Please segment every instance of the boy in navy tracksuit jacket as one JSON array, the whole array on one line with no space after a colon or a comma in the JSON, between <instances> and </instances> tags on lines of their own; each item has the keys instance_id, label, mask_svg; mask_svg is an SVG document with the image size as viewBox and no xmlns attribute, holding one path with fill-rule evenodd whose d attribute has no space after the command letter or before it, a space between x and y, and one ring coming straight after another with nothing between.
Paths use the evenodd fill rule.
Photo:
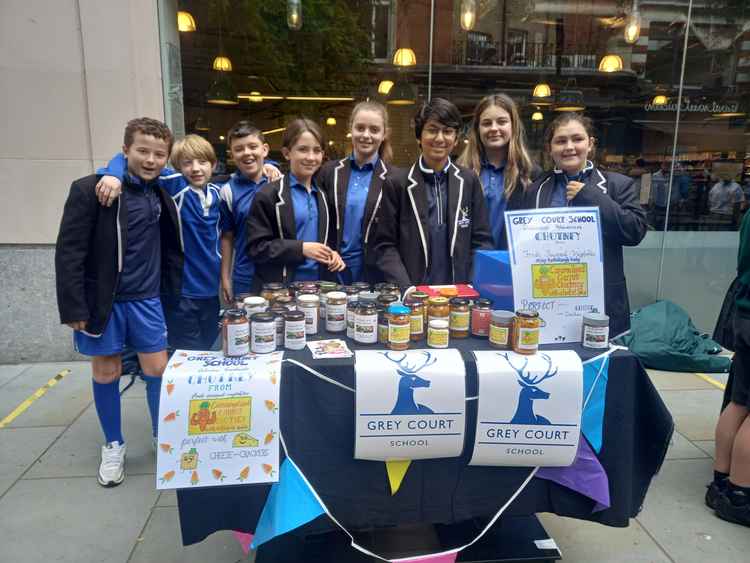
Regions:
<instances>
[{"instance_id":1,"label":"boy in navy tracksuit jacket","mask_svg":"<svg viewBox=\"0 0 750 563\"><path fill-rule=\"evenodd\" d=\"M168 158L172 141L171 132L164 123L148 118L130 120L125 130L123 151L129 159L121 198L111 207L100 206L96 192L97 176L92 175L74 181L65 205L57 242L55 259L58 305L61 321L75 330L74 339L78 351L92 357L94 403L107 442L102 448L98 479L102 486L115 486L123 481L126 446L122 436L119 379L121 372L121 353L126 345L135 348L145 375L147 401L152 421L152 432L156 436L161 376L167 362L166 328L160 300L160 292L173 293L180 289L183 255L179 233L179 221L174 201L157 183L157 179Z\"/></svg>"}]
</instances>

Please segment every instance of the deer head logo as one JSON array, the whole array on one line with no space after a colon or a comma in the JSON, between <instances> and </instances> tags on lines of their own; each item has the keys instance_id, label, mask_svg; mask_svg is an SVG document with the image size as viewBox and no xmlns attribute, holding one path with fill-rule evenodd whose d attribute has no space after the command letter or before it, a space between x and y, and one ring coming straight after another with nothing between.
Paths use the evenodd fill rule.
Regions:
<instances>
[{"instance_id":1,"label":"deer head logo","mask_svg":"<svg viewBox=\"0 0 750 563\"><path fill-rule=\"evenodd\" d=\"M543 381L556 375L558 371L557 367L552 372L552 362L550 356L546 354L540 354L547 364L546 372L542 375L533 377L524 371L528 365L528 357L524 358L524 362L520 367L516 367L511 360L510 355L503 353L497 354L505 359L511 368L515 371L518 376L518 382L521 387L519 394L518 404L514 415L510 422L517 424L542 425L549 425L550 421L542 416L536 415L533 411L533 401L538 399L545 400L549 398L550 394L538 388L538 385Z\"/></svg>"},{"instance_id":2,"label":"deer head logo","mask_svg":"<svg viewBox=\"0 0 750 563\"><path fill-rule=\"evenodd\" d=\"M419 355L422 356L421 361L416 361L413 366L405 362L408 356L405 352L398 358L390 355L390 352L381 353L389 360L397 364L397 372L400 377L396 403L390 414L406 415L413 414L432 414L433 410L426 406L421 404L417 404L414 399L414 388L430 388L430 381L418 376L417 372L435 363L438 360L429 353L431 352L424 351Z\"/></svg>"}]
</instances>

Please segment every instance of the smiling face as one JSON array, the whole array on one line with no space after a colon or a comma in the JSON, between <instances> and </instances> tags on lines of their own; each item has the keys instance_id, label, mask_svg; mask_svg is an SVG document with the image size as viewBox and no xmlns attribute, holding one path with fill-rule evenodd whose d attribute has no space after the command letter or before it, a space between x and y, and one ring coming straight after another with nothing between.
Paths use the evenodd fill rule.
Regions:
<instances>
[{"instance_id":1,"label":"smiling face","mask_svg":"<svg viewBox=\"0 0 750 563\"><path fill-rule=\"evenodd\" d=\"M123 153L127 159L128 172L132 175L147 181L155 179L160 173L166 164L169 153L169 146L166 140L162 139L136 131L133 137L133 142L128 146L123 146Z\"/></svg>"},{"instance_id":2,"label":"smiling face","mask_svg":"<svg viewBox=\"0 0 750 563\"><path fill-rule=\"evenodd\" d=\"M429 119L424 125L420 138L420 144L425 162L431 168L435 170L442 170L455 146L456 146L458 133L456 129L451 127L446 126L434 119Z\"/></svg>"},{"instance_id":3,"label":"smiling face","mask_svg":"<svg viewBox=\"0 0 750 563\"><path fill-rule=\"evenodd\" d=\"M199 158L190 158L186 157L180 161L179 166L180 171L188 180L192 186L203 188L209 181L213 171L213 165L210 161Z\"/></svg>"},{"instance_id":4,"label":"smiling face","mask_svg":"<svg viewBox=\"0 0 750 563\"><path fill-rule=\"evenodd\" d=\"M230 147L230 153L238 168L241 174L247 178L257 182L262 177L264 161L269 151L269 146L254 135L248 135L246 136L232 139Z\"/></svg>"},{"instance_id":5,"label":"smiling face","mask_svg":"<svg viewBox=\"0 0 750 563\"><path fill-rule=\"evenodd\" d=\"M381 114L373 110L364 109L357 112L352 121L351 131L354 154L356 159L360 161L369 161L377 154L384 139L386 134L384 121Z\"/></svg>"},{"instance_id":6,"label":"smiling face","mask_svg":"<svg viewBox=\"0 0 750 563\"><path fill-rule=\"evenodd\" d=\"M304 131L297 139L290 148L283 147L282 152L284 156L290 163L290 171L300 182L304 182L311 177L321 166L323 155L323 150L320 144L314 135L308 131Z\"/></svg>"},{"instance_id":7,"label":"smiling face","mask_svg":"<svg viewBox=\"0 0 750 563\"><path fill-rule=\"evenodd\" d=\"M550 155L557 167L569 174L573 175L584 169L588 157L593 147L593 141L580 121L571 120L555 129L549 147Z\"/></svg>"},{"instance_id":8,"label":"smiling face","mask_svg":"<svg viewBox=\"0 0 750 563\"><path fill-rule=\"evenodd\" d=\"M510 114L504 109L496 105L491 105L482 112L479 120L478 127L479 138L486 151L501 150L507 148L512 136L512 124Z\"/></svg>"}]
</instances>

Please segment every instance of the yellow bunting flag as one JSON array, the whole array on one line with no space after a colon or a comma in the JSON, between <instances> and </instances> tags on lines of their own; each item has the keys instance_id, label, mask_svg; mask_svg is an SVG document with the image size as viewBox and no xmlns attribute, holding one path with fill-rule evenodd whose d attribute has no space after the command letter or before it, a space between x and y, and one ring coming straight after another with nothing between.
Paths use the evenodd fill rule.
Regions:
<instances>
[{"instance_id":1,"label":"yellow bunting flag","mask_svg":"<svg viewBox=\"0 0 750 563\"><path fill-rule=\"evenodd\" d=\"M411 460L401 460L397 461L386 461L386 467L392 495L395 495L398 491L411 462Z\"/></svg>"}]
</instances>

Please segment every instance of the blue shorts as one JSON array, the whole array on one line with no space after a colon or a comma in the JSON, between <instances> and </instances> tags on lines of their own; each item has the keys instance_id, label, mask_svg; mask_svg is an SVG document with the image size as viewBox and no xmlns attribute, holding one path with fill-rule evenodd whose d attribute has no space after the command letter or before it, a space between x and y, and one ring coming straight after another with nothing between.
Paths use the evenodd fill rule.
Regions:
<instances>
[{"instance_id":1,"label":"blue shorts","mask_svg":"<svg viewBox=\"0 0 750 563\"><path fill-rule=\"evenodd\" d=\"M139 353L151 353L166 350L167 346L167 330L161 302L159 297L130 301L114 302L110 317L103 333L99 336L92 336L80 331L74 331L74 344L77 351L87 356L105 356L121 354L127 344Z\"/></svg>"}]
</instances>

